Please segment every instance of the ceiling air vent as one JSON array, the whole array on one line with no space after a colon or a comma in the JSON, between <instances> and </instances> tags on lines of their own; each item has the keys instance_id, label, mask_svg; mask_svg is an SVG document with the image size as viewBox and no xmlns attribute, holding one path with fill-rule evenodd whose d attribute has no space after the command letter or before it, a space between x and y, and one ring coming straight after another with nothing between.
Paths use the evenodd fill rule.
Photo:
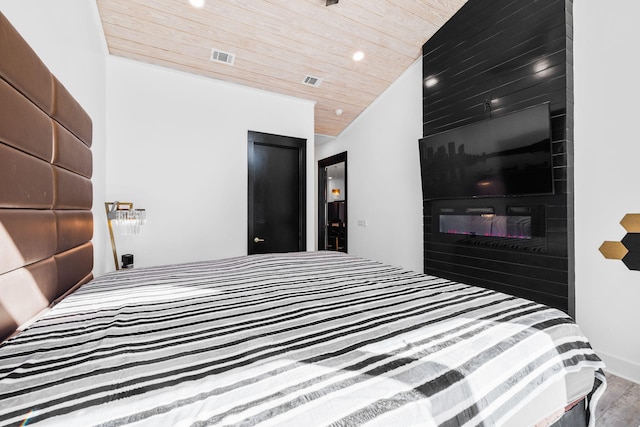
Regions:
<instances>
[{"instance_id":1,"label":"ceiling air vent","mask_svg":"<svg viewBox=\"0 0 640 427\"><path fill-rule=\"evenodd\" d=\"M309 75L306 75L303 80L302 82L303 84L315 87L319 87L323 80L322 78L317 77Z\"/></svg>"},{"instance_id":2,"label":"ceiling air vent","mask_svg":"<svg viewBox=\"0 0 640 427\"><path fill-rule=\"evenodd\" d=\"M233 65L234 64L235 56L234 54L226 52L216 49L212 49L210 59L215 62L219 62L224 63L229 65Z\"/></svg>"}]
</instances>

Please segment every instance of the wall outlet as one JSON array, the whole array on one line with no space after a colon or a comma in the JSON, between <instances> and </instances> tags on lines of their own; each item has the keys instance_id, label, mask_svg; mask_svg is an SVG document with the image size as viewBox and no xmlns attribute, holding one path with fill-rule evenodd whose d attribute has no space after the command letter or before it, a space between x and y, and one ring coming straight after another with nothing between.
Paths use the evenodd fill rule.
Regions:
<instances>
[{"instance_id":1,"label":"wall outlet","mask_svg":"<svg viewBox=\"0 0 640 427\"><path fill-rule=\"evenodd\" d=\"M357 221L358 225L358 226L367 227L368 225L367 220L365 219L360 219Z\"/></svg>"}]
</instances>

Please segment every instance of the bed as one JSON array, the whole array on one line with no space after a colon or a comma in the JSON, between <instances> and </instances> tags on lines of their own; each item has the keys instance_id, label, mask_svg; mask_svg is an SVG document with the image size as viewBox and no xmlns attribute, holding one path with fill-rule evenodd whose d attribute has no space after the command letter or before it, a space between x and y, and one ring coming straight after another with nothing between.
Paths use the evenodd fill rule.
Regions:
<instances>
[{"instance_id":1,"label":"bed","mask_svg":"<svg viewBox=\"0 0 640 427\"><path fill-rule=\"evenodd\" d=\"M206 262L114 272L92 280L43 315L36 323L0 347L0 425L49 421L59 425L331 425L338 426L355 425L534 425L593 391L594 373L603 366L576 325L565 313L533 302L335 252L308 252L284 254L258 255ZM536 410L527 415L526 407L534 403ZM570 383L571 375L584 375Z\"/></svg>"},{"instance_id":2,"label":"bed","mask_svg":"<svg viewBox=\"0 0 640 427\"><path fill-rule=\"evenodd\" d=\"M124 270L93 278L91 119L0 12L0 203L0 382L0 426L28 425L175 426L189 425L394 426L494 426L593 425L593 410L606 384L602 370L604 366L577 325L565 313L534 302L336 252L310 252L245 256L204 262Z\"/></svg>"}]
</instances>

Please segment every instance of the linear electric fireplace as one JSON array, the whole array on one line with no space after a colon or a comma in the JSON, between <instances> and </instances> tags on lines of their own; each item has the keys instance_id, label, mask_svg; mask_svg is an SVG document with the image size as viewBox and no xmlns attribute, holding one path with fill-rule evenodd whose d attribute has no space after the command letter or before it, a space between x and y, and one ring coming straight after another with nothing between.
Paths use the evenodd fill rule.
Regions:
<instances>
[{"instance_id":1,"label":"linear electric fireplace","mask_svg":"<svg viewBox=\"0 0 640 427\"><path fill-rule=\"evenodd\" d=\"M453 215L440 215L439 232L451 234L459 234L473 236L500 237L522 239L531 239L531 216L505 216L492 214L472 215Z\"/></svg>"},{"instance_id":2,"label":"linear electric fireplace","mask_svg":"<svg viewBox=\"0 0 640 427\"><path fill-rule=\"evenodd\" d=\"M434 224L436 240L449 243L481 245L514 250L528 250L538 252L546 252L544 206L506 206L502 208L488 207L440 207L435 209Z\"/></svg>"}]
</instances>

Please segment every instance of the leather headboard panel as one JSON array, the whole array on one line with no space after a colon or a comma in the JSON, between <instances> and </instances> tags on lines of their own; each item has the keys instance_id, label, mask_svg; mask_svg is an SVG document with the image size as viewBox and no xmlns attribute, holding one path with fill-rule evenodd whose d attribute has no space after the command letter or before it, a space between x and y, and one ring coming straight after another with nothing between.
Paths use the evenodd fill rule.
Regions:
<instances>
[{"instance_id":1,"label":"leather headboard panel","mask_svg":"<svg viewBox=\"0 0 640 427\"><path fill-rule=\"evenodd\" d=\"M73 292L81 286L89 282L94 278L92 273L89 273L84 277L77 282L74 286L70 288L63 294L62 294L57 298L53 301L52 305L57 303Z\"/></svg>"},{"instance_id":2,"label":"leather headboard panel","mask_svg":"<svg viewBox=\"0 0 640 427\"><path fill-rule=\"evenodd\" d=\"M90 118L80 105L71 95L63 85L52 75L53 81L54 99L53 110L51 116L53 118L75 135L89 147L92 145L92 122Z\"/></svg>"},{"instance_id":3,"label":"leather headboard panel","mask_svg":"<svg viewBox=\"0 0 640 427\"><path fill-rule=\"evenodd\" d=\"M53 80L49 70L21 36L8 21L5 16L0 13L0 58L2 58L2 66L0 66L0 77L21 92L36 105L49 115L53 109Z\"/></svg>"},{"instance_id":4,"label":"leather headboard panel","mask_svg":"<svg viewBox=\"0 0 640 427\"><path fill-rule=\"evenodd\" d=\"M74 172L88 178L92 178L92 156L91 149L66 129L54 121L53 124L53 144L54 148L53 159L53 164Z\"/></svg>"},{"instance_id":5,"label":"leather headboard panel","mask_svg":"<svg viewBox=\"0 0 640 427\"><path fill-rule=\"evenodd\" d=\"M4 16L0 13L0 279L0 340L5 338L34 316L92 278L93 260L93 220L91 209L93 200L92 177L92 124L89 116L56 77L52 74Z\"/></svg>"},{"instance_id":6,"label":"leather headboard panel","mask_svg":"<svg viewBox=\"0 0 640 427\"><path fill-rule=\"evenodd\" d=\"M0 143L0 208L18 208L49 209L53 206L54 196L53 168L51 164L35 157Z\"/></svg>"},{"instance_id":7,"label":"leather headboard panel","mask_svg":"<svg viewBox=\"0 0 640 427\"><path fill-rule=\"evenodd\" d=\"M56 297L65 293L69 287L64 284L75 284L91 273L93 266L93 247L91 241L84 244L54 256L57 268L57 278L58 288L56 293Z\"/></svg>"},{"instance_id":8,"label":"leather headboard panel","mask_svg":"<svg viewBox=\"0 0 640 427\"><path fill-rule=\"evenodd\" d=\"M53 211L45 210L10 209L0 209L0 274L22 267L52 256L58 252L60 235L57 233L56 216Z\"/></svg>"},{"instance_id":9,"label":"leather headboard panel","mask_svg":"<svg viewBox=\"0 0 640 427\"><path fill-rule=\"evenodd\" d=\"M0 337L6 337L10 335L20 326L14 318L9 312L5 304L1 299L1 296L8 292L8 289L5 293L2 288L0 282Z\"/></svg>"},{"instance_id":10,"label":"leather headboard panel","mask_svg":"<svg viewBox=\"0 0 640 427\"><path fill-rule=\"evenodd\" d=\"M28 100L19 92L3 80L0 79L0 125L0 140L6 144L37 157L45 161L49 162L52 157L53 145L51 144L52 138L52 122L49 116Z\"/></svg>"},{"instance_id":11,"label":"leather headboard panel","mask_svg":"<svg viewBox=\"0 0 640 427\"><path fill-rule=\"evenodd\" d=\"M54 189L55 193L53 208L58 209L90 209L92 205L92 185L91 180L79 175L58 167L54 165L53 170Z\"/></svg>"},{"instance_id":12,"label":"leather headboard panel","mask_svg":"<svg viewBox=\"0 0 640 427\"><path fill-rule=\"evenodd\" d=\"M0 320L4 321L0 326L0 331L5 331L13 325L13 329L28 321L48 306L55 297L58 279L57 268L54 258L50 258L9 272L0 276ZM10 329L9 333L14 332ZM4 323L9 320L8 324Z\"/></svg>"},{"instance_id":13,"label":"leather headboard panel","mask_svg":"<svg viewBox=\"0 0 640 427\"><path fill-rule=\"evenodd\" d=\"M93 238L93 218L91 212L85 210L75 211L71 211L57 210L55 214L57 234L56 254L81 245Z\"/></svg>"}]
</instances>

